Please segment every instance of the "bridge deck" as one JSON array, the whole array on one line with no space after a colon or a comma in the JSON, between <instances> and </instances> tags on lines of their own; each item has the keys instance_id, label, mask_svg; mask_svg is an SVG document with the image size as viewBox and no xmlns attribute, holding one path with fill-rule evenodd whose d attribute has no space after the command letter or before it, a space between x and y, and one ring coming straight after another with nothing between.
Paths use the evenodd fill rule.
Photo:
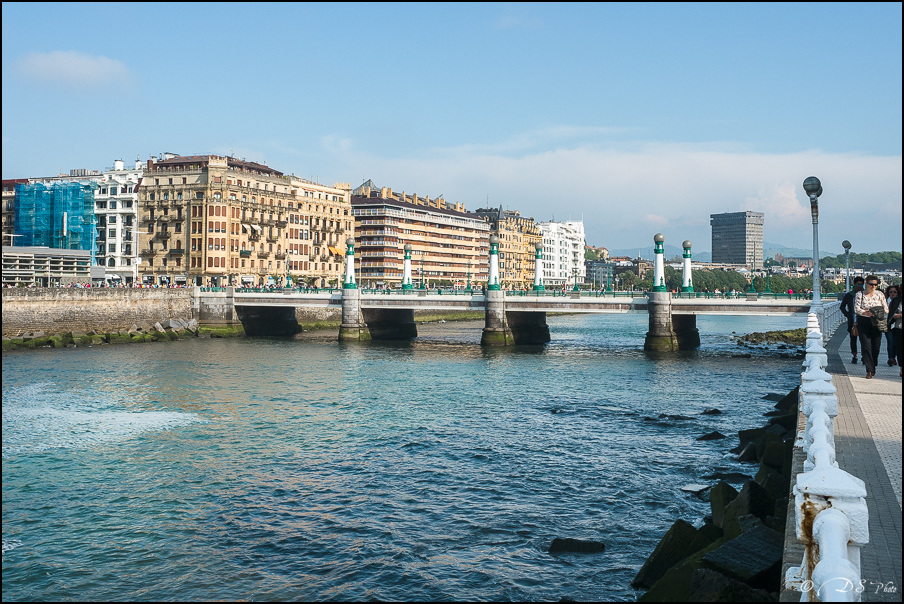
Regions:
<instances>
[{"instance_id":1,"label":"bridge deck","mask_svg":"<svg viewBox=\"0 0 904 604\"><path fill-rule=\"evenodd\" d=\"M590 295L579 296L570 294L563 296L540 296L524 295L507 296L505 300L506 310L528 312L608 313L648 312L648 299L644 296L636 297L620 296L614 297ZM762 299L749 301L745 298L717 298L713 299L673 298L671 302L671 314L698 315L781 315L807 313L810 305L810 300ZM394 294L377 294L361 293L361 308L370 309L384 308L459 311L472 311L485 309L485 298L482 294L461 295L430 293ZM318 308L341 307L341 292L303 293L289 291L272 293L256 292L235 294L234 303L239 306L292 306L306 308Z\"/></svg>"}]
</instances>

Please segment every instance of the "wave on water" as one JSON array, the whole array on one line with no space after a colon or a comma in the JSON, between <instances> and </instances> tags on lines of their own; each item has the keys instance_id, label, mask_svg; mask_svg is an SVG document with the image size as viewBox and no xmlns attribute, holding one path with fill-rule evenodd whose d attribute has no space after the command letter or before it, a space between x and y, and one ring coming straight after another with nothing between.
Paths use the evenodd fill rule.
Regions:
<instances>
[{"instance_id":1,"label":"wave on water","mask_svg":"<svg viewBox=\"0 0 904 604\"><path fill-rule=\"evenodd\" d=\"M114 401L99 402L91 400L92 395L88 393L60 392L51 384L43 383L4 392L2 416L2 453L4 458L12 455L37 453L52 449L83 449L131 439L148 432L173 429L201 421L195 414L167 411L137 411L123 410L121 404ZM80 394L88 395L83 399Z\"/></svg>"}]
</instances>

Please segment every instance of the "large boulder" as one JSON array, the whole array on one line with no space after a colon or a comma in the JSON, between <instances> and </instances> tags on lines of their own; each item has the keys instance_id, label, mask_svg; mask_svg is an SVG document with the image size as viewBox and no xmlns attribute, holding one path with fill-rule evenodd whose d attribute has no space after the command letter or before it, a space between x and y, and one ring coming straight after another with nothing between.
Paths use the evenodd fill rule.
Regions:
<instances>
[{"instance_id":1,"label":"large boulder","mask_svg":"<svg viewBox=\"0 0 904 604\"><path fill-rule=\"evenodd\" d=\"M702 559L702 566L758 589L764 589L771 592L778 591L780 584L780 574L783 551L783 537L780 533L765 526L760 525L728 541L719 547L704 555Z\"/></svg>"},{"instance_id":2,"label":"large boulder","mask_svg":"<svg viewBox=\"0 0 904 604\"><path fill-rule=\"evenodd\" d=\"M788 411L798 403L799 393L799 386L796 386L791 392L776 403L775 408L779 410Z\"/></svg>"},{"instance_id":3,"label":"large boulder","mask_svg":"<svg viewBox=\"0 0 904 604\"><path fill-rule=\"evenodd\" d=\"M706 536L702 535L691 525L679 518L665 535L644 564L631 583L632 587L639 588L649 588L663 577L673 566L694 553L705 547L710 543Z\"/></svg>"},{"instance_id":4,"label":"large boulder","mask_svg":"<svg viewBox=\"0 0 904 604\"><path fill-rule=\"evenodd\" d=\"M739 518L751 514L762 520L773 514L775 507L775 498L762 486L754 481L748 481L744 485L736 498L725 507L724 516L722 527L727 537L732 538L740 534L742 530L740 525Z\"/></svg>"},{"instance_id":5,"label":"large boulder","mask_svg":"<svg viewBox=\"0 0 904 604\"><path fill-rule=\"evenodd\" d=\"M724 514L726 506L734 500L738 495L738 491L726 482L720 481L710 492L710 500L713 522L713 524L721 529L723 525Z\"/></svg>"},{"instance_id":6,"label":"large boulder","mask_svg":"<svg viewBox=\"0 0 904 604\"><path fill-rule=\"evenodd\" d=\"M689 592L689 601L694 602L774 602L778 601L774 594L762 589L755 589L746 584L709 569L697 569L692 574Z\"/></svg>"},{"instance_id":7,"label":"large boulder","mask_svg":"<svg viewBox=\"0 0 904 604\"><path fill-rule=\"evenodd\" d=\"M695 440L700 441L719 440L727 437L725 435L717 431L714 431L707 434L700 436Z\"/></svg>"}]
</instances>

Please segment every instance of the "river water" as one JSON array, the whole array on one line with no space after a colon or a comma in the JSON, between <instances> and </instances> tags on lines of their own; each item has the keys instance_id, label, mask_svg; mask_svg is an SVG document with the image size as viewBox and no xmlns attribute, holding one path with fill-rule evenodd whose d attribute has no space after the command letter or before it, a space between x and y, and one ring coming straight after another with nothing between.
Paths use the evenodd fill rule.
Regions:
<instances>
[{"instance_id":1,"label":"river water","mask_svg":"<svg viewBox=\"0 0 904 604\"><path fill-rule=\"evenodd\" d=\"M646 315L551 316L552 344L498 351L479 347L481 323L421 324L417 341L404 344L339 344L330 332L301 334L298 339L189 340L166 343L4 353L2 362L3 600L559 600L634 600L629 582L675 518L699 522L709 505L678 489L715 470L755 472L727 456L739 429L758 426L773 403L761 398L769 392L788 392L799 380L800 363L763 350L743 359L729 334L804 326L801 318L698 317L702 349L673 355L646 354L642 349ZM545 550L556 536L603 540L605 553L549 555ZM714 429L733 438L700 442L695 438ZM722 409L723 415L700 415L708 406Z\"/></svg>"}]
</instances>

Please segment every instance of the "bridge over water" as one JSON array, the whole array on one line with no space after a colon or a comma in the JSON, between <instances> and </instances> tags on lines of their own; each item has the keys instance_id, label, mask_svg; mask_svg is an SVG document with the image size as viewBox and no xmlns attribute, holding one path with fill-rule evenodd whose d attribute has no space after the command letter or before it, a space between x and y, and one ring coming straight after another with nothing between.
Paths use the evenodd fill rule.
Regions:
<instances>
[{"instance_id":1,"label":"bridge over water","mask_svg":"<svg viewBox=\"0 0 904 604\"><path fill-rule=\"evenodd\" d=\"M749 315L770 316L799 314L804 317L810 308L811 301L807 296L780 294L725 294L650 292L525 292L445 290L365 290L351 289L310 291L291 289L194 288L193 303L203 324L233 324L241 322L249 335L277 335L296 333L295 308L334 308L343 311L339 338L345 340L377 339L396 340L417 337L414 310L451 311L482 311L486 315L482 343L488 345L534 344L551 341L546 318L547 313L648 313L651 327L646 337L645 347L652 350L690 349L699 345L699 333L696 327L696 315Z\"/></svg>"}]
</instances>

